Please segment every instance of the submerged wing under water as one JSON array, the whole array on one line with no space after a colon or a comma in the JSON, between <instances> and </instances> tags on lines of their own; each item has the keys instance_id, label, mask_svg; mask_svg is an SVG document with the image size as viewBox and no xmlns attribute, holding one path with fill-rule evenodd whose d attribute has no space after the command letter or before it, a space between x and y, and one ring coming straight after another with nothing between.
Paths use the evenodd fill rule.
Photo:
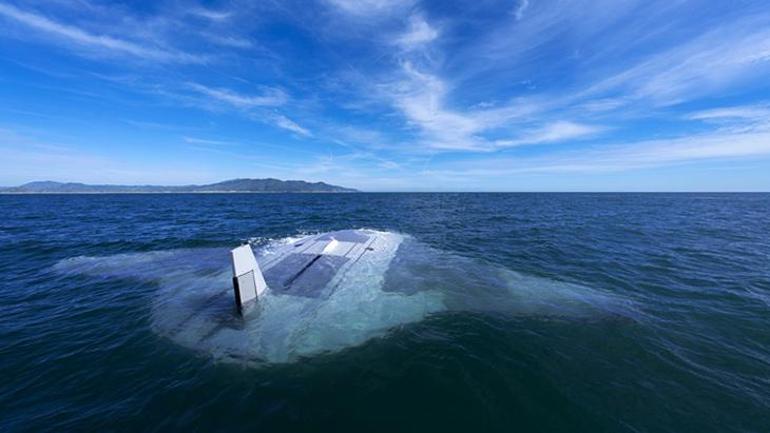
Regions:
<instances>
[{"instance_id":1,"label":"submerged wing under water","mask_svg":"<svg viewBox=\"0 0 770 433\"><path fill-rule=\"evenodd\" d=\"M291 239L273 241L255 251L268 288L243 318L234 313L229 250L216 248L161 251L101 257L78 257L60 262L56 267L61 272L117 278L135 278L156 283L159 288L152 304L153 329L181 345L210 354L218 358L256 362L288 362L300 357L335 351L360 344L398 326L419 321L431 314L446 311L490 312L533 317L593 318L628 313L628 304L609 294L584 286L524 275L481 261L434 249L411 238L397 233L368 230L347 230Z\"/></svg>"},{"instance_id":2,"label":"submerged wing under water","mask_svg":"<svg viewBox=\"0 0 770 433\"><path fill-rule=\"evenodd\" d=\"M359 230L337 232L305 237L285 245L263 251L258 260L269 288L242 320L232 316L232 289L227 285L219 285L204 297L174 290L160 295L155 307L155 327L163 334L183 345L230 357L278 362L290 360L297 357L356 345L394 326L419 320L429 313L442 310L442 304L439 293L422 293L412 296L381 291L385 273L403 238L400 234Z\"/></svg>"}]
</instances>

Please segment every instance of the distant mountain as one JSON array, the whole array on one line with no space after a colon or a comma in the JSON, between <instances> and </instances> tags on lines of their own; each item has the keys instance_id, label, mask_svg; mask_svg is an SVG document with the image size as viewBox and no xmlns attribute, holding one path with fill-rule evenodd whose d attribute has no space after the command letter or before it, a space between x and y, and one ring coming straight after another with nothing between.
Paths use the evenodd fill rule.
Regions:
<instances>
[{"instance_id":1,"label":"distant mountain","mask_svg":"<svg viewBox=\"0 0 770 433\"><path fill-rule=\"evenodd\" d=\"M311 183L298 180L290 180L284 181L276 179L268 178L266 179L235 179L207 185L193 187L195 192L221 192L225 191L232 192L358 192L354 189L333 185L322 182Z\"/></svg>"},{"instance_id":2,"label":"distant mountain","mask_svg":"<svg viewBox=\"0 0 770 433\"><path fill-rule=\"evenodd\" d=\"M80 183L65 183L50 181L39 181L27 183L16 187L0 188L0 193L11 194L59 193L217 193L234 192L257 193L305 193L328 192L358 192L354 189L346 188L321 182L312 183L298 180L291 180L285 181L269 178L267 179L235 179L207 185L167 186L143 185L92 185Z\"/></svg>"}]
</instances>

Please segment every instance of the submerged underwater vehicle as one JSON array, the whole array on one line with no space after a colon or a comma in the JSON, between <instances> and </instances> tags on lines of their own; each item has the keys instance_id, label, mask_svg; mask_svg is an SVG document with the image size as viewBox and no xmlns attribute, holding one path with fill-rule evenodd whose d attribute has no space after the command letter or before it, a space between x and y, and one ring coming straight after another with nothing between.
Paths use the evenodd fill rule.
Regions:
<instances>
[{"instance_id":1,"label":"submerged underwater vehicle","mask_svg":"<svg viewBox=\"0 0 770 433\"><path fill-rule=\"evenodd\" d=\"M402 239L399 235L369 230L344 230L305 237L276 251L263 259L262 267L259 265L249 244L243 245L231 251L235 305L239 314L246 315L258 302L260 297L270 290L271 294L321 299L329 298L344 283L349 272L357 275L356 268L366 268L384 274Z\"/></svg>"},{"instance_id":2,"label":"submerged underwater vehicle","mask_svg":"<svg viewBox=\"0 0 770 433\"><path fill-rule=\"evenodd\" d=\"M231 269L219 268L223 250L211 250L210 266L202 268L184 260L179 261L190 265L192 269L179 269L179 273L164 275L153 312L153 327L161 334L184 346L212 354L218 358L255 362L286 362L303 356L333 351L359 344L396 326L421 320L426 315L443 309L441 294L432 291L409 294L384 290L386 280L398 251L406 237L402 234L364 229L354 229L316 234L284 242L272 242L253 253L250 245L243 245L230 251ZM233 314L233 294L237 314Z\"/></svg>"},{"instance_id":3,"label":"submerged underwater vehicle","mask_svg":"<svg viewBox=\"0 0 770 433\"><path fill-rule=\"evenodd\" d=\"M157 286L151 309L151 326L155 332L183 346L220 359L253 364L291 362L305 357L334 352L360 345L373 338L387 335L391 330L421 321L430 315L450 311L506 317L523 317L572 320L592 320L633 316L632 305L611 293L582 285L518 273L499 265L437 249L408 235L365 229L321 233L303 237L271 240L252 250L249 244L234 249L204 248L144 252L101 257L77 257L63 260L55 266L59 272L138 280Z\"/></svg>"}]
</instances>

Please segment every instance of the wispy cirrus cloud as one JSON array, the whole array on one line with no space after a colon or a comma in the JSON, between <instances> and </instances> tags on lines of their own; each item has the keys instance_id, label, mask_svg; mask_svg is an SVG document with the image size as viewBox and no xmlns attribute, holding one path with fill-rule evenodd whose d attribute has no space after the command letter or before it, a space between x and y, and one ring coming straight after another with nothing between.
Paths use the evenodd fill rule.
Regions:
<instances>
[{"instance_id":1,"label":"wispy cirrus cloud","mask_svg":"<svg viewBox=\"0 0 770 433\"><path fill-rule=\"evenodd\" d=\"M0 4L0 16L35 30L46 36L56 38L55 42L67 42L76 47L92 50L96 50L103 55L113 56L117 53L154 61L186 63L202 63L206 61L206 57L181 51L157 47L112 36L93 33L75 26L55 21L44 16L22 10L7 4Z\"/></svg>"},{"instance_id":2,"label":"wispy cirrus cloud","mask_svg":"<svg viewBox=\"0 0 770 433\"><path fill-rule=\"evenodd\" d=\"M724 130L715 132L653 140L645 140L629 143L612 143L586 150L572 150L555 152L547 155L532 157L503 158L485 159L454 163L436 171L457 176L507 176L525 173L607 173L632 170L638 170L708 161L731 160L757 158L770 158L770 131L744 132L737 133Z\"/></svg>"},{"instance_id":3,"label":"wispy cirrus cloud","mask_svg":"<svg viewBox=\"0 0 770 433\"><path fill-rule=\"evenodd\" d=\"M210 20L219 22L227 20L233 16L233 12L229 11L214 10L203 7L194 7L187 10L189 14L200 17Z\"/></svg>"},{"instance_id":4,"label":"wispy cirrus cloud","mask_svg":"<svg viewBox=\"0 0 770 433\"><path fill-rule=\"evenodd\" d=\"M305 137L309 137L313 135L309 130L301 126L294 121L283 115L277 114L270 117L275 125L279 127L295 133Z\"/></svg>"},{"instance_id":5,"label":"wispy cirrus cloud","mask_svg":"<svg viewBox=\"0 0 770 433\"><path fill-rule=\"evenodd\" d=\"M256 45L249 40L241 37L229 35L221 35L216 33L210 32L200 32L199 34L207 40L215 44L226 47L245 49L252 48Z\"/></svg>"},{"instance_id":6,"label":"wispy cirrus cloud","mask_svg":"<svg viewBox=\"0 0 770 433\"><path fill-rule=\"evenodd\" d=\"M692 120L719 121L722 120L737 120L760 121L764 123L770 123L770 105L760 104L755 105L733 106L715 108L697 111L688 114L686 118Z\"/></svg>"},{"instance_id":7,"label":"wispy cirrus cloud","mask_svg":"<svg viewBox=\"0 0 770 433\"><path fill-rule=\"evenodd\" d=\"M486 122L478 117L470 116L450 110L445 107L445 100L447 89L446 83L437 77L419 71L409 62L405 62L403 66L404 80L398 82L392 86L390 96L394 105L399 109L411 124L419 128L423 138L430 147L441 149L467 150L480 148L481 144L475 134L483 130Z\"/></svg>"},{"instance_id":8,"label":"wispy cirrus cloud","mask_svg":"<svg viewBox=\"0 0 770 433\"><path fill-rule=\"evenodd\" d=\"M402 65L404 79L391 86L389 96L393 103L413 126L417 127L424 143L427 147L439 150L464 151L493 151L499 148L533 144L552 143L595 135L606 129L598 126L583 124L562 119L558 119L544 125L533 125L532 115L547 109L542 106L532 103L509 103L499 107L483 108L452 109L447 106L447 99L450 89L446 82L438 77L419 71L408 61ZM493 139L487 136L491 133L504 136Z\"/></svg>"},{"instance_id":9,"label":"wispy cirrus cloud","mask_svg":"<svg viewBox=\"0 0 770 433\"><path fill-rule=\"evenodd\" d=\"M746 79L757 78L770 71L770 16L760 16L724 24L713 30L702 34L686 42L646 57L621 72L600 80L585 90L587 94L598 94L610 92L623 92L627 101L646 99L657 105L673 105L743 83Z\"/></svg>"},{"instance_id":10,"label":"wispy cirrus cloud","mask_svg":"<svg viewBox=\"0 0 770 433\"><path fill-rule=\"evenodd\" d=\"M232 145L236 143L228 141L212 139L207 139L194 137L184 136L182 138L184 142L191 144L214 145Z\"/></svg>"},{"instance_id":11,"label":"wispy cirrus cloud","mask_svg":"<svg viewBox=\"0 0 770 433\"><path fill-rule=\"evenodd\" d=\"M275 88L266 88L260 95L244 94L227 89L210 87L197 83L189 82L188 87L197 92L220 102L223 102L237 108L270 107L284 105L288 99L286 93L279 89Z\"/></svg>"},{"instance_id":12,"label":"wispy cirrus cloud","mask_svg":"<svg viewBox=\"0 0 770 433\"><path fill-rule=\"evenodd\" d=\"M391 13L395 11L402 10L411 6L416 3L416 0L325 0L331 5L341 11L349 14L361 16L370 15L368 16L386 13Z\"/></svg>"},{"instance_id":13,"label":"wispy cirrus cloud","mask_svg":"<svg viewBox=\"0 0 770 433\"><path fill-rule=\"evenodd\" d=\"M556 121L540 127L534 128L525 132L516 138L499 140L495 141L496 147L512 147L516 146L560 142L570 140L585 139L596 135L606 129L598 126L578 123L570 121Z\"/></svg>"},{"instance_id":14,"label":"wispy cirrus cloud","mask_svg":"<svg viewBox=\"0 0 770 433\"><path fill-rule=\"evenodd\" d=\"M191 82L186 84L189 88L213 100L247 112L249 118L261 121L304 137L309 137L313 135L310 130L300 125L283 114L260 111L252 111L252 109L259 109L282 106L288 102L288 96L283 90L275 88L264 88L261 94L246 94L223 88L214 88Z\"/></svg>"},{"instance_id":15,"label":"wispy cirrus cloud","mask_svg":"<svg viewBox=\"0 0 770 433\"><path fill-rule=\"evenodd\" d=\"M642 105L665 106L676 104L731 87L747 78L758 78L762 71L770 71L770 33L758 24L769 17L753 17L747 21L729 22L714 30L650 55L636 58L620 72L599 76L583 88L549 98L547 102L532 104L514 100L501 104L495 109L451 107L448 102L457 89L446 80L433 73L419 69L408 59L401 64L407 78L394 87L391 99L410 124L417 127L425 145L438 150L488 151L506 147L587 139L607 131L606 127L592 123L570 121L569 116L588 118L621 110L637 117L649 115L649 110L628 111L625 107ZM537 24L561 22L568 18L555 10L546 8L531 18ZM529 6L525 1L519 4L524 10ZM624 13L629 9L619 9L615 13ZM487 138L494 131L495 139Z\"/></svg>"},{"instance_id":16,"label":"wispy cirrus cloud","mask_svg":"<svg viewBox=\"0 0 770 433\"><path fill-rule=\"evenodd\" d=\"M731 106L708 109L691 112L684 116L686 120L701 122L706 125L716 127L718 132L739 134L746 133L758 133L770 131L770 105L766 104L752 104L754 105Z\"/></svg>"},{"instance_id":17,"label":"wispy cirrus cloud","mask_svg":"<svg viewBox=\"0 0 770 433\"><path fill-rule=\"evenodd\" d=\"M504 71L507 76L531 80L534 68L555 44L565 44L565 51L560 58L552 59L552 66L575 68L570 74L573 85L566 90L571 97L570 103L600 98L624 105L632 104L659 107L674 105L755 81L770 70L770 48L769 41L770 15L767 10L746 8L746 13L726 14L725 20L716 20L707 27L688 26L687 19L693 8L704 6L706 2L623 1L599 0L592 2L565 0L559 2L539 1L536 8L524 1L516 4L525 8L527 19L500 24L471 43L461 45L452 57L453 67L457 68L462 84L494 77Z\"/></svg>"},{"instance_id":18,"label":"wispy cirrus cloud","mask_svg":"<svg viewBox=\"0 0 770 433\"><path fill-rule=\"evenodd\" d=\"M207 2L200 0L160 0L149 7L132 2L0 0L2 44L17 44L25 49L9 49L2 67L17 71L2 76L6 90L17 84L36 89L27 100L11 90L1 94L16 111L3 110L4 117L25 123L22 111L46 113L45 103L53 98L64 107L55 115L84 123L95 111L115 113L116 118L141 120L143 124L120 121L135 137L165 137L171 147L200 150L213 160L219 154L231 164L238 154L289 160L303 151L319 157L314 169L327 176L343 173L359 185L388 185L427 185L430 176L456 172L469 177L615 172L713 161L764 160L770 121L766 75L770 73L770 10L761 0L745 0L736 5L700 0L673 2L662 0L521 0L463 3L416 0L311 0L307 2ZM301 163L281 161L281 170L297 169ZM33 65L35 69L15 67L13 62ZM157 126L173 119L179 127Z\"/></svg>"},{"instance_id":19,"label":"wispy cirrus cloud","mask_svg":"<svg viewBox=\"0 0 770 433\"><path fill-rule=\"evenodd\" d=\"M394 43L403 49L409 51L423 46L435 40L439 35L439 31L428 23L420 14L414 14L409 19L409 24L407 30L403 33L396 37Z\"/></svg>"}]
</instances>

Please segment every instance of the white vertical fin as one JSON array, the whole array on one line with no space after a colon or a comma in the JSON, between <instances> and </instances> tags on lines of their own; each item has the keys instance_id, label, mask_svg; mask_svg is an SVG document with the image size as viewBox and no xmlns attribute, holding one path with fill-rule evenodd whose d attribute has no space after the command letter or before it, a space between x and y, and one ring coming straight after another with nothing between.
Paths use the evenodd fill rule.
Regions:
<instances>
[{"instance_id":1,"label":"white vertical fin","mask_svg":"<svg viewBox=\"0 0 770 433\"><path fill-rule=\"evenodd\" d=\"M263 294L267 287L266 283L249 244L234 249L231 251L233 270L233 282L236 306L239 313L243 314L245 308L257 301L259 296Z\"/></svg>"}]
</instances>

